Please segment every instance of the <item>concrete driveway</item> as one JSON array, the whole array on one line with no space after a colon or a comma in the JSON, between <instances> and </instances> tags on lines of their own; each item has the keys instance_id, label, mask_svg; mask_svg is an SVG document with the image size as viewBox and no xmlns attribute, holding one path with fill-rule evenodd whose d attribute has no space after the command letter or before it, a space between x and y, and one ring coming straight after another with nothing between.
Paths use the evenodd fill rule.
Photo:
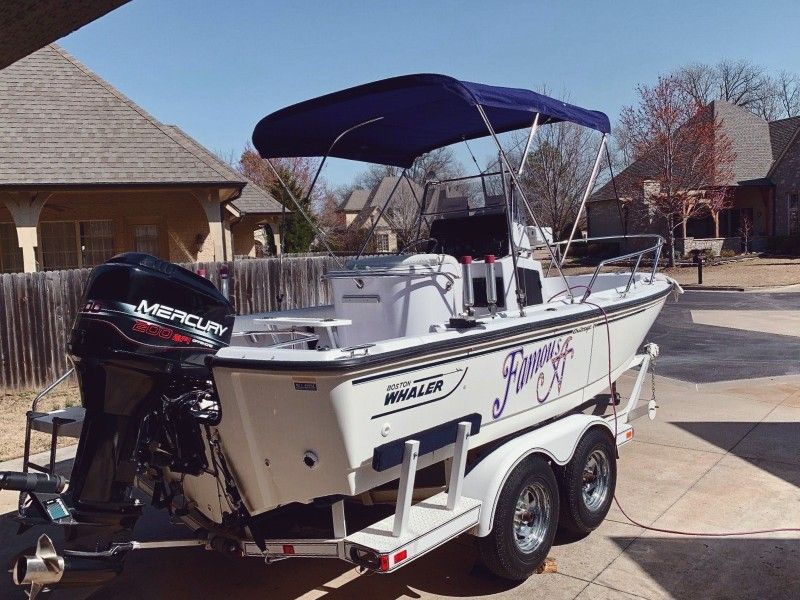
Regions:
<instances>
[{"instance_id":1,"label":"concrete driveway","mask_svg":"<svg viewBox=\"0 0 800 600\"><path fill-rule=\"evenodd\" d=\"M794 310L800 303L800 294L758 302L736 294L687 293L678 304L669 303L649 338L662 344L659 371L685 380L657 377L659 412L657 420L638 419L634 441L622 450L617 497L628 515L643 525L701 533L695 537L650 531L628 521L615 505L601 528L581 540L560 535L551 553L559 572L534 576L519 586L496 580L476 566L471 537L463 536L390 576L360 575L344 562L312 560L284 561L267 567L255 559L231 559L197 549L132 552L124 573L104 588L93 592L55 592L50 597L135 600L217 598L288 600L303 599L497 598L556 599L662 598L779 599L800 598L800 533L765 533L753 536L713 537L707 533L800 526L800 375L786 376L785 371L799 373L800 338L691 323L691 310L731 309L752 310L754 305L773 310ZM145 540L182 537L184 530L170 526L165 515L150 509L138 523L135 538ZM6 562L23 549L34 544L38 531L15 537L16 527L8 515L0 518L0 558ZM0 578L0 598L24 598L5 575ZM0 515L16 507L16 495L0 491ZM619 387L625 395L633 379L627 376ZM0 464L0 470L19 467Z\"/></svg>"},{"instance_id":2,"label":"concrete driveway","mask_svg":"<svg viewBox=\"0 0 800 600\"><path fill-rule=\"evenodd\" d=\"M658 372L677 379L698 383L800 374L800 293L759 293L687 291L677 302L670 298L646 339L661 345L662 355L657 364Z\"/></svg>"}]
</instances>

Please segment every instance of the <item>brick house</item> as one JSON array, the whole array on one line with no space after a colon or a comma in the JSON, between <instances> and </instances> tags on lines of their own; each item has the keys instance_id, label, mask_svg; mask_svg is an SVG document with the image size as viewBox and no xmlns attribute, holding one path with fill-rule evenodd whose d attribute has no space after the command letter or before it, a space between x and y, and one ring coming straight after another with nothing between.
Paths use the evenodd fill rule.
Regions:
<instances>
[{"instance_id":1,"label":"brick house","mask_svg":"<svg viewBox=\"0 0 800 600\"><path fill-rule=\"evenodd\" d=\"M417 209L416 198L421 200L423 191L422 186L403 178L385 212L376 225L374 234L375 248L376 252L396 252L398 248L398 234L402 237L401 230L408 227L415 218ZM338 210L339 220L338 227L345 229L370 229L380 214L382 208L397 184L398 177L386 176L371 189L354 189Z\"/></svg>"},{"instance_id":2,"label":"brick house","mask_svg":"<svg viewBox=\"0 0 800 600\"><path fill-rule=\"evenodd\" d=\"M265 225L278 225L281 207L274 198L225 164L178 128L162 124L56 45L47 46L0 71L0 272L47 270L93 266L122 251L144 251L175 262L230 260L237 256L254 256Z\"/></svg>"},{"instance_id":3,"label":"brick house","mask_svg":"<svg viewBox=\"0 0 800 600\"><path fill-rule=\"evenodd\" d=\"M745 216L752 222L754 249L763 249L767 236L800 234L800 212L798 208L798 196L800 192L800 116L769 122L743 108L724 101L713 101L710 106L715 118L720 119L723 133L730 139L735 158L731 166L732 176L730 181L716 183L727 187L732 206L720 214L720 239L714 243L739 251L741 243L739 232ZM663 233L663 225L647 214L645 208L627 206L618 208L612 183L608 182L592 195L587 205L589 237L623 234L626 219L629 233ZM689 219L687 226L687 239L677 245L688 251L698 239L714 239L714 225L710 215ZM617 175L617 188L624 187L625 177L646 178L646 174L637 172L639 165L635 163ZM680 237L681 232L679 227L676 233Z\"/></svg>"}]
</instances>

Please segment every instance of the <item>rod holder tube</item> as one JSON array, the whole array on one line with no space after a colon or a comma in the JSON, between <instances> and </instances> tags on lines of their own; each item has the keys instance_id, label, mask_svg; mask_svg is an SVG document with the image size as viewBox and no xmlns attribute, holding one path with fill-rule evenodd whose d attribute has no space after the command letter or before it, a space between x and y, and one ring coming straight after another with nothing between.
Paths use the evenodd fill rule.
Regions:
<instances>
[{"instance_id":1,"label":"rod holder tube","mask_svg":"<svg viewBox=\"0 0 800 600\"><path fill-rule=\"evenodd\" d=\"M496 259L494 255L485 255L486 277L486 299L491 313L494 314L496 310L497 302L495 268L495 261Z\"/></svg>"},{"instance_id":2,"label":"rod holder tube","mask_svg":"<svg viewBox=\"0 0 800 600\"><path fill-rule=\"evenodd\" d=\"M472 276L472 256L461 256L463 284L463 302L465 313L471 313L475 304L474 295L474 288Z\"/></svg>"}]
</instances>

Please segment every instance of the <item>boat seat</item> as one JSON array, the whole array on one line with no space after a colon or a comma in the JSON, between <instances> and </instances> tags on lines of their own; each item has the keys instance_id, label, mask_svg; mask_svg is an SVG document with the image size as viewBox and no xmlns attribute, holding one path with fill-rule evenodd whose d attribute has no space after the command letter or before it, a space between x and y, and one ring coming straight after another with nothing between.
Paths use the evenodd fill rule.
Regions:
<instances>
[{"instance_id":1,"label":"boat seat","mask_svg":"<svg viewBox=\"0 0 800 600\"><path fill-rule=\"evenodd\" d=\"M434 325L448 322L460 310L462 299L461 266L453 256L438 254L415 254L373 256L350 261L346 270L330 272L328 276L331 283L336 318L350 320L352 325L338 330L342 346L352 346L390 339L428 334Z\"/></svg>"},{"instance_id":2,"label":"boat seat","mask_svg":"<svg viewBox=\"0 0 800 600\"><path fill-rule=\"evenodd\" d=\"M32 430L50 434L54 432L56 425L58 425L58 435L74 438L80 437L84 419L85 409L80 406L76 406L45 413L33 413L30 418L30 425Z\"/></svg>"}]
</instances>

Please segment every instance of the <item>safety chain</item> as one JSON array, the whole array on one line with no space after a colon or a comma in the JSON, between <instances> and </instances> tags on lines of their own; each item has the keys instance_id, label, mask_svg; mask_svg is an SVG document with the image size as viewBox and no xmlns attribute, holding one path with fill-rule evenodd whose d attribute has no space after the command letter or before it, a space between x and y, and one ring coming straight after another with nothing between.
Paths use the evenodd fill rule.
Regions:
<instances>
[{"instance_id":1,"label":"safety chain","mask_svg":"<svg viewBox=\"0 0 800 600\"><path fill-rule=\"evenodd\" d=\"M651 401L655 406L656 400L656 363L657 357L653 356L650 362L651 384Z\"/></svg>"}]
</instances>

